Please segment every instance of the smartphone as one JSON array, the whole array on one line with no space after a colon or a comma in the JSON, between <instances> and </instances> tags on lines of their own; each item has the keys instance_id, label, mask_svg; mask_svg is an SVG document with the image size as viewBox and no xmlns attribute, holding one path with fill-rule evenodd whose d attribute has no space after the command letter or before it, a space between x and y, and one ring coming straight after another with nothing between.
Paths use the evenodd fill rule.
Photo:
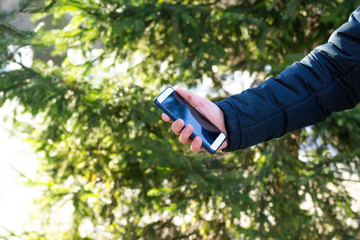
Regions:
<instances>
[{"instance_id":1,"label":"smartphone","mask_svg":"<svg viewBox=\"0 0 360 240\"><path fill-rule=\"evenodd\" d=\"M196 136L200 136L202 140L202 147L209 152L213 154L215 153L217 149L221 146L226 139L226 135L193 106L187 101L171 87L167 87L159 96L154 99L154 102L156 106L170 117L174 121L178 119L182 119L185 123L184 127L187 125L193 125L193 132L191 136L192 139L196 137Z\"/></svg>"}]
</instances>

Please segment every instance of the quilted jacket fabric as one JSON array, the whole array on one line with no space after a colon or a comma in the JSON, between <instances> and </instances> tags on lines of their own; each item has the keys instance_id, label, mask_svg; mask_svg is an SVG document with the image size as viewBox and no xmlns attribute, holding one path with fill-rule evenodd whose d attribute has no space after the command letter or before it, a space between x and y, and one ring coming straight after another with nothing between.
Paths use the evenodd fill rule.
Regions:
<instances>
[{"instance_id":1,"label":"quilted jacket fabric","mask_svg":"<svg viewBox=\"0 0 360 240\"><path fill-rule=\"evenodd\" d=\"M325 120L332 112L352 108L360 102L360 7L351 14L348 22L344 24L333 33L327 43L316 48L302 60L293 64L276 77L270 78L255 88L250 89L216 103L224 112L228 141L228 147L223 151L231 151L248 147L263 141L282 136L291 131Z\"/></svg>"}]
</instances>

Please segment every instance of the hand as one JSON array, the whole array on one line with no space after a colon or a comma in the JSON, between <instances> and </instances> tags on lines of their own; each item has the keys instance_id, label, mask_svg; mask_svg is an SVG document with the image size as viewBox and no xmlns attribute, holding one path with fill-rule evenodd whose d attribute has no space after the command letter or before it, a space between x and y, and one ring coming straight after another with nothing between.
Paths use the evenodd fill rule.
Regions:
<instances>
[{"instance_id":1,"label":"hand","mask_svg":"<svg viewBox=\"0 0 360 240\"><path fill-rule=\"evenodd\" d=\"M226 133L223 111L215 104L206 98L201 97L189 91L182 89L177 89L176 92L178 93L191 104L214 124L223 132ZM193 131L193 126L189 125L184 128L184 121L181 119L179 119L174 122L163 112L162 117L164 121L172 123L172 129L175 134L179 135L179 141L183 144L191 144L190 151L195 152L203 151L205 150L202 146L202 139L198 136L193 139L189 138ZM227 139L220 147L219 149L224 149L227 145Z\"/></svg>"}]
</instances>

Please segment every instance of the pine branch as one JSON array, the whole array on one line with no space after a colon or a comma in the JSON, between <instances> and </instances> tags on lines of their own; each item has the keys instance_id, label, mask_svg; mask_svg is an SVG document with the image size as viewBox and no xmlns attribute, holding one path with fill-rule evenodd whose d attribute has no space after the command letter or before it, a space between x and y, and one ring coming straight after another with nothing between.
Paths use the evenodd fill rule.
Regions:
<instances>
[{"instance_id":1,"label":"pine branch","mask_svg":"<svg viewBox=\"0 0 360 240\"><path fill-rule=\"evenodd\" d=\"M79 95L83 93L84 93L84 91L75 86L73 86L69 84L63 79L60 77L57 78L58 82L63 85L74 93L74 94ZM21 68L30 72L36 75L41 75L41 74L31 68L26 67L21 61L18 61L14 58L10 59L15 63L21 66Z\"/></svg>"},{"instance_id":2,"label":"pine branch","mask_svg":"<svg viewBox=\"0 0 360 240\"><path fill-rule=\"evenodd\" d=\"M43 12L47 12L51 10L55 5L57 2L57 0L53 0L48 6L43 9Z\"/></svg>"},{"instance_id":3,"label":"pine branch","mask_svg":"<svg viewBox=\"0 0 360 240\"><path fill-rule=\"evenodd\" d=\"M25 37L30 37L34 35L34 32L24 31L22 31L12 26L9 22L10 21L14 19L21 13L29 14L40 13L48 12L49 11L54 7L58 0L52 0L48 5L41 7L31 9L31 4L35 1L33 0L22 0L19 4L19 9L10 11L11 12L1 12L0 15L0 29L2 29L8 33L14 35L14 36Z\"/></svg>"},{"instance_id":4,"label":"pine branch","mask_svg":"<svg viewBox=\"0 0 360 240\"><path fill-rule=\"evenodd\" d=\"M8 22L15 19L17 17L18 11L19 10L14 9L16 10L6 11L0 12L0 20L6 21Z\"/></svg>"},{"instance_id":5,"label":"pine branch","mask_svg":"<svg viewBox=\"0 0 360 240\"><path fill-rule=\"evenodd\" d=\"M0 20L0 28L9 33L16 36L24 37L28 37L29 35L29 33L31 33L30 36L32 35L32 32L30 32L22 31L14 27L8 23L4 21Z\"/></svg>"},{"instance_id":6,"label":"pine branch","mask_svg":"<svg viewBox=\"0 0 360 240\"><path fill-rule=\"evenodd\" d=\"M28 8L33 0L29 0L30 4L29 4L25 6L20 8L19 12L24 13L31 13L29 14L38 13L42 13L47 12L53 8L57 2L59 0L52 0L47 6L43 7L36 8L32 9L25 9Z\"/></svg>"},{"instance_id":7,"label":"pine branch","mask_svg":"<svg viewBox=\"0 0 360 240\"><path fill-rule=\"evenodd\" d=\"M21 0L19 3L19 12L22 12L31 5L34 0Z\"/></svg>"},{"instance_id":8,"label":"pine branch","mask_svg":"<svg viewBox=\"0 0 360 240\"><path fill-rule=\"evenodd\" d=\"M14 45L21 46L28 45L31 38L35 35L35 31L28 31L22 30L12 25L11 21L15 20L20 14L24 14L41 13L46 12L53 8L58 1L56 0L52 0L51 2L44 6L44 4L40 7L34 5L35 0L23 0L19 3L18 8L10 11L0 11L0 45L1 50L0 57L0 68L6 65L9 61L13 61L13 54L8 50L9 45ZM20 63L17 64L21 65Z\"/></svg>"}]
</instances>

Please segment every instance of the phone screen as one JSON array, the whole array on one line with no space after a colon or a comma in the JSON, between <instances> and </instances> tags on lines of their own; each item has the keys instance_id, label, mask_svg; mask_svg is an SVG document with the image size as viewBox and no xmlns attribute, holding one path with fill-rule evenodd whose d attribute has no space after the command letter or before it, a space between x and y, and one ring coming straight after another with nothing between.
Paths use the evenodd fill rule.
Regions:
<instances>
[{"instance_id":1,"label":"phone screen","mask_svg":"<svg viewBox=\"0 0 360 240\"><path fill-rule=\"evenodd\" d=\"M202 114L196 109L171 87L169 87L155 99L155 104L168 115L173 120L181 119L185 122L185 126L189 124L193 126L193 135L202 137L204 148L212 153L217 150L226 138L225 134L212 123Z\"/></svg>"}]
</instances>

